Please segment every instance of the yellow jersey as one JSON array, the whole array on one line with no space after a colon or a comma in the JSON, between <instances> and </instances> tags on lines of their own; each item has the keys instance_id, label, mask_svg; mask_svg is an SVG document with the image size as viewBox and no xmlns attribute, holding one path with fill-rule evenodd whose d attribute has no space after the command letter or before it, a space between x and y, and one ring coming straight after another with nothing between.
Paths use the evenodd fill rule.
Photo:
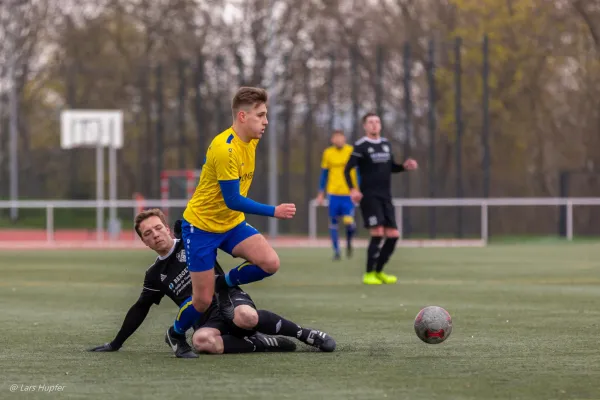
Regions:
<instances>
[{"instance_id":1,"label":"yellow jersey","mask_svg":"<svg viewBox=\"0 0 600 400\"><path fill-rule=\"evenodd\" d=\"M326 193L333 195L349 195L350 191L344 176L344 170L353 150L353 146L346 144L342 148L338 148L335 146L331 146L324 150L322 158L321 168L328 170ZM351 178L356 188L358 186L357 181L356 171L354 168L351 172Z\"/></svg>"},{"instance_id":2,"label":"yellow jersey","mask_svg":"<svg viewBox=\"0 0 600 400\"><path fill-rule=\"evenodd\" d=\"M226 205L220 188L219 181L240 179L240 194L246 198L251 185L255 168L255 152L259 139L254 139L247 143L242 141L237 135L233 128L229 128L215 137L208 148L205 161L198 184L192 197L189 201L185 210L183 216L190 224L202 230L214 233L222 233L230 230L245 220L245 216L243 212L231 210Z\"/></svg>"}]
</instances>

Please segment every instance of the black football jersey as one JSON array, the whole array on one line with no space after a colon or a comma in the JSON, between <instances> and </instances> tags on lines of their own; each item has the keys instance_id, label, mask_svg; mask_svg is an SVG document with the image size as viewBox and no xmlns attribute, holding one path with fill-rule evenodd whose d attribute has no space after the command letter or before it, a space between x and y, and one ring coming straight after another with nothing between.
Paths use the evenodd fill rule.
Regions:
<instances>
[{"instance_id":1,"label":"black football jersey","mask_svg":"<svg viewBox=\"0 0 600 400\"><path fill-rule=\"evenodd\" d=\"M390 142L386 138L372 139L365 136L355 142L352 155L353 163L356 163L360 177L360 189L363 195L372 195L384 197L391 197L391 179L392 169L395 164Z\"/></svg>"},{"instance_id":2,"label":"black football jersey","mask_svg":"<svg viewBox=\"0 0 600 400\"><path fill-rule=\"evenodd\" d=\"M169 254L164 257L158 257L153 265L147 269L142 290L140 297L145 298L149 298L154 304L159 304L162 298L166 295L179 306L192 294L192 288L191 277L187 267L186 253L182 240L175 240L175 245ZM223 274L223 271L217 262L215 265L215 274Z\"/></svg>"}]
</instances>

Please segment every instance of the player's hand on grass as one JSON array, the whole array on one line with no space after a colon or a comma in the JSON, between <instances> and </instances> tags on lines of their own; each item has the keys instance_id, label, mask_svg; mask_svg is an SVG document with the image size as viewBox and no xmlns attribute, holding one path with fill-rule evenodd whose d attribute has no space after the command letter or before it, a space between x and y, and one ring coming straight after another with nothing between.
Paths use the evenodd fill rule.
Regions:
<instances>
[{"instance_id":1,"label":"player's hand on grass","mask_svg":"<svg viewBox=\"0 0 600 400\"><path fill-rule=\"evenodd\" d=\"M120 349L114 347L109 343L105 343L105 344L94 347L89 349L88 351L93 352L112 352L117 351Z\"/></svg>"},{"instance_id":2,"label":"player's hand on grass","mask_svg":"<svg viewBox=\"0 0 600 400\"><path fill-rule=\"evenodd\" d=\"M358 189L354 188L353 187L350 191L350 196L352 201L356 204L360 202L363 196L363 195Z\"/></svg>"},{"instance_id":3,"label":"player's hand on grass","mask_svg":"<svg viewBox=\"0 0 600 400\"><path fill-rule=\"evenodd\" d=\"M405 169L406 170L415 170L418 168L418 164L416 160L410 158L404 161L403 165Z\"/></svg>"},{"instance_id":4,"label":"player's hand on grass","mask_svg":"<svg viewBox=\"0 0 600 400\"><path fill-rule=\"evenodd\" d=\"M276 205L274 216L275 217L279 219L289 219L293 218L296 212L296 208L295 204L285 203L277 206Z\"/></svg>"},{"instance_id":5,"label":"player's hand on grass","mask_svg":"<svg viewBox=\"0 0 600 400\"><path fill-rule=\"evenodd\" d=\"M324 199L324 194L323 192L319 192L316 198L316 201L319 206L323 205Z\"/></svg>"}]
</instances>

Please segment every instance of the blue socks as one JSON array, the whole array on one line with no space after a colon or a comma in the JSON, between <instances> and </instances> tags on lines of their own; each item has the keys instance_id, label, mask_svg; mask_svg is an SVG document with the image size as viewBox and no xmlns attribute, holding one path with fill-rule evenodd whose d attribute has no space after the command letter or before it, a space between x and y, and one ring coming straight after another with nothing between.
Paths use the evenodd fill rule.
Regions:
<instances>
[{"instance_id":1,"label":"blue socks","mask_svg":"<svg viewBox=\"0 0 600 400\"><path fill-rule=\"evenodd\" d=\"M340 251L339 246L339 239L338 232L337 217L331 217L329 228L330 235L332 243L333 248L336 255L339 255ZM346 224L346 231L347 247L351 247L352 239L356 231L356 227L354 223Z\"/></svg>"},{"instance_id":2,"label":"blue socks","mask_svg":"<svg viewBox=\"0 0 600 400\"><path fill-rule=\"evenodd\" d=\"M331 239L334 251L336 255L339 255L338 231L337 219L334 217L332 217L330 222L329 229Z\"/></svg>"},{"instance_id":3,"label":"blue socks","mask_svg":"<svg viewBox=\"0 0 600 400\"><path fill-rule=\"evenodd\" d=\"M355 223L347 225L346 224L347 242L348 247L352 247L351 246L352 239L356 230Z\"/></svg>"},{"instance_id":4,"label":"blue socks","mask_svg":"<svg viewBox=\"0 0 600 400\"><path fill-rule=\"evenodd\" d=\"M225 279L229 287L246 284L254 282L259 281L267 277L273 275L266 272L259 267L247 261L237 267L233 268L229 272L225 274Z\"/></svg>"},{"instance_id":5,"label":"blue socks","mask_svg":"<svg viewBox=\"0 0 600 400\"><path fill-rule=\"evenodd\" d=\"M229 287L246 284L259 281L273 274L271 274L266 272L259 267L247 261L245 262L229 271L229 272L225 274L225 281ZM179 334L185 334L186 331L192 327L194 323L204 314L197 311L192 304L192 298L190 295L182 304L173 326L175 332Z\"/></svg>"},{"instance_id":6,"label":"blue socks","mask_svg":"<svg viewBox=\"0 0 600 400\"><path fill-rule=\"evenodd\" d=\"M185 334L186 331L193 326L194 322L200 318L204 314L199 312L198 312L192 304L192 296L190 296L181 304L180 310L176 318L173 326L176 333L181 334Z\"/></svg>"}]
</instances>

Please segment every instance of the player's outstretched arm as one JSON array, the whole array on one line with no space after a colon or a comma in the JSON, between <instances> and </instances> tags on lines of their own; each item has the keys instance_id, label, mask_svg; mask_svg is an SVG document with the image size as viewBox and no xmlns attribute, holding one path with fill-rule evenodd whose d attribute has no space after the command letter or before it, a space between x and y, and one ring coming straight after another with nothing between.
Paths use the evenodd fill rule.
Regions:
<instances>
[{"instance_id":1,"label":"player's outstretched arm","mask_svg":"<svg viewBox=\"0 0 600 400\"><path fill-rule=\"evenodd\" d=\"M400 164L393 163L392 166L392 173L399 173L405 171L404 165Z\"/></svg>"},{"instance_id":2,"label":"player's outstretched arm","mask_svg":"<svg viewBox=\"0 0 600 400\"><path fill-rule=\"evenodd\" d=\"M417 162L413 159L409 158L402 164L396 164L393 158L392 159L392 173L396 173L406 171L414 170L418 168L418 166Z\"/></svg>"},{"instance_id":3,"label":"player's outstretched arm","mask_svg":"<svg viewBox=\"0 0 600 400\"><path fill-rule=\"evenodd\" d=\"M295 213L295 205L291 204L282 204L277 207L256 202L244 196L240 192L240 175L239 166L241 163L235 149L230 146L221 145L217 146L213 149L213 155L206 161L214 163L216 174L225 203L229 209L250 214L273 217L281 219L285 219L292 218Z\"/></svg>"},{"instance_id":4,"label":"player's outstretched arm","mask_svg":"<svg viewBox=\"0 0 600 400\"><path fill-rule=\"evenodd\" d=\"M257 215L275 217L275 207L259 203L244 196L240 193L240 178L239 164L241 164L236 150L228 144L213 147L212 158L206 162L214 162L217 178L226 206L232 210Z\"/></svg>"},{"instance_id":5,"label":"player's outstretched arm","mask_svg":"<svg viewBox=\"0 0 600 400\"><path fill-rule=\"evenodd\" d=\"M252 214L273 217L275 216L275 207L257 202L249 198L242 196L240 192L240 182L238 178L234 180L223 180L218 182L220 186L226 206L232 210Z\"/></svg>"},{"instance_id":6,"label":"player's outstretched arm","mask_svg":"<svg viewBox=\"0 0 600 400\"><path fill-rule=\"evenodd\" d=\"M118 351L126 340L139 328L145 319L153 303L141 297L136 303L130 308L125 318L121 328L113 341L89 349L89 351L96 352L107 352Z\"/></svg>"},{"instance_id":7,"label":"player's outstretched arm","mask_svg":"<svg viewBox=\"0 0 600 400\"><path fill-rule=\"evenodd\" d=\"M281 219L290 219L295 215L296 209L295 205L286 203L275 206L266 205L255 201L241 195L240 188L239 179L234 179L236 180L219 181L220 186L226 206L232 210L252 214L273 217Z\"/></svg>"}]
</instances>

